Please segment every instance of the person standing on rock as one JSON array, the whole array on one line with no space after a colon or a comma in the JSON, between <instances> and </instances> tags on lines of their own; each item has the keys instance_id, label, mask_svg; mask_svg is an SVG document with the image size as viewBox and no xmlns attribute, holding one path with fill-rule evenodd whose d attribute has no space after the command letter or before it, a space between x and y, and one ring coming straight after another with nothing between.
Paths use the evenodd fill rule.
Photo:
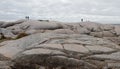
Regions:
<instances>
[{"instance_id":1,"label":"person standing on rock","mask_svg":"<svg viewBox=\"0 0 120 69\"><path fill-rule=\"evenodd\" d=\"M26 16L25 19L29 20L29 16Z\"/></svg>"},{"instance_id":2,"label":"person standing on rock","mask_svg":"<svg viewBox=\"0 0 120 69\"><path fill-rule=\"evenodd\" d=\"M83 18L82 17L81 22L83 22Z\"/></svg>"}]
</instances>

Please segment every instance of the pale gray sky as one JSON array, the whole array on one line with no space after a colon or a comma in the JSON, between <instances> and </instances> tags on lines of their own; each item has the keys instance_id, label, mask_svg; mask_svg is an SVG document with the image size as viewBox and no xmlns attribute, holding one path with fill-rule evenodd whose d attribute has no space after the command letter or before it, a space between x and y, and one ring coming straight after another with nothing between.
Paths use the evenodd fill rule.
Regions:
<instances>
[{"instance_id":1,"label":"pale gray sky","mask_svg":"<svg viewBox=\"0 0 120 69\"><path fill-rule=\"evenodd\" d=\"M86 20L98 22L107 23L120 23L120 0L1 0L0 3L0 20L14 20L23 18L28 15L33 19L48 19L60 21L67 22L79 22L81 18L84 18Z\"/></svg>"}]
</instances>

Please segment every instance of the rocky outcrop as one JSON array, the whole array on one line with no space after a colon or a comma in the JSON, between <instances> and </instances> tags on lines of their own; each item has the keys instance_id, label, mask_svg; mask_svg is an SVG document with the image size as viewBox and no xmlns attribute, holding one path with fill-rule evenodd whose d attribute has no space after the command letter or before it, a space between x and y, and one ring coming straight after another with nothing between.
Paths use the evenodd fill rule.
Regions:
<instances>
[{"instance_id":1,"label":"rocky outcrop","mask_svg":"<svg viewBox=\"0 0 120 69\"><path fill-rule=\"evenodd\" d=\"M78 68L87 69L85 68L92 69L100 69L106 66L106 62L105 61L109 59L104 59L104 61L101 61L101 59L92 59L91 55L92 56L97 55L101 55L106 54L104 55L111 54L119 52L120 47L117 45L113 43L108 40L103 39L85 35L73 34L69 35L65 34L58 34L42 33L44 34L38 33L40 34L36 34L25 37L17 40L9 41L2 42L0 45L0 54L1 54L5 57L3 58L8 58L9 62L11 59L11 63L13 63L13 66L11 67L18 69L36 69L36 65L39 67L48 67L61 69L64 68L68 69L71 68L76 69L74 68L80 69ZM102 64L104 66L100 66L101 64L96 64L96 65L90 61L89 60L91 59L96 61L94 62L101 62ZM109 61L113 60L114 61L116 60L112 59ZM1 56L0 58L2 58Z\"/></svg>"},{"instance_id":2,"label":"rocky outcrop","mask_svg":"<svg viewBox=\"0 0 120 69\"><path fill-rule=\"evenodd\" d=\"M120 36L119 33L120 33L119 28L120 30L120 26L106 24L102 24L91 22L80 22L82 23L77 23L73 24L73 23L66 25L67 27L64 28L68 28L72 30L76 33L81 34L85 34L97 37L116 37Z\"/></svg>"},{"instance_id":3,"label":"rocky outcrop","mask_svg":"<svg viewBox=\"0 0 120 69\"><path fill-rule=\"evenodd\" d=\"M12 33L14 33L15 35L18 35L19 33L23 33L23 32L27 34L34 34L34 33L40 33L40 30L56 30L56 29L62 29L62 25L59 24L59 23L56 22L46 22L47 21L27 20L21 23L21 20L15 22L17 22L17 24L14 25L12 26L7 27L7 29L11 30ZM19 23L19 24L18 23Z\"/></svg>"},{"instance_id":4,"label":"rocky outcrop","mask_svg":"<svg viewBox=\"0 0 120 69\"><path fill-rule=\"evenodd\" d=\"M44 22L33 20L29 20L27 21L26 21L20 24L15 25L18 26L22 29L24 30L33 29L37 29L35 30L42 29L57 29L62 27L58 24L54 22L50 23L48 22Z\"/></svg>"},{"instance_id":5,"label":"rocky outcrop","mask_svg":"<svg viewBox=\"0 0 120 69\"><path fill-rule=\"evenodd\" d=\"M20 20L11 25L7 24L2 27L3 23L4 22L0 22L0 27L1 25L0 31L1 35L0 36L2 38L13 38L6 41L4 39L4 41L0 43L0 69L120 69L120 43L119 39L120 35L119 34L119 30L120 26L104 24L105 25L92 22L73 23L69 23L63 24L65 23L60 24L60 22L50 21L44 21L38 20L40 21L34 20Z\"/></svg>"},{"instance_id":6,"label":"rocky outcrop","mask_svg":"<svg viewBox=\"0 0 120 69\"><path fill-rule=\"evenodd\" d=\"M8 23L9 24L4 23L6 24L3 23L4 25L13 24L6 27L8 28L5 28L9 30L15 35L17 35L22 32L23 34L23 32L30 35L32 34L39 33L50 32L57 33L70 33L75 34L73 33L78 34L85 34L97 37L118 37L119 35L119 30L120 26L106 24L102 24L91 22L87 22L75 23L61 24L60 22L50 21L45 21L29 20L17 20L19 21ZM67 30L69 32L64 32ZM53 31L54 29L54 32Z\"/></svg>"}]
</instances>

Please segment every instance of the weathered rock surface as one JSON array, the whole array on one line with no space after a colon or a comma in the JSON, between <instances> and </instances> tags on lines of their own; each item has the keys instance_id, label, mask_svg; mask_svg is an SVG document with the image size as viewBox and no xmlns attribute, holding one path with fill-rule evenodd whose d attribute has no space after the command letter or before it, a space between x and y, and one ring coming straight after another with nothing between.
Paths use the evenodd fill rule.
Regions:
<instances>
[{"instance_id":1,"label":"weathered rock surface","mask_svg":"<svg viewBox=\"0 0 120 69\"><path fill-rule=\"evenodd\" d=\"M119 30L120 26L106 24L102 24L91 22L86 22L76 23L60 24L60 22L50 21L45 21L29 20L17 20L19 21L4 23L5 22L1 22L1 28L5 28L9 30L15 35L17 35L22 32L23 32L30 35L32 34L39 33L49 32L56 33L62 33L60 34L65 33L66 35L66 33L70 34L68 33L75 34L85 34L97 37L113 37L120 36L119 34L120 32ZM47 31L48 30L50 31Z\"/></svg>"},{"instance_id":2,"label":"weathered rock surface","mask_svg":"<svg viewBox=\"0 0 120 69\"><path fill-rule=\"evenodd\" d=\"M42 33L44 34L38 33L40 34L36 34L21 38L21 39L9 41L2 42L0 45L0 54L4 56L5 59L6 58L8 58L8 60L12 60L12 63L14 63L13 67L16 67L16 69L20 69L19 68L23 69L27 68L29 69L31 66L32 64L33 69L34 69L35 65L43 66L46 67L46 66L56 68L60 67L64 67L69 69L69 67L76 68L80 68L84 69L86 68L93 69L97 69L98 65L94 65L93 63L85 61L89 59L88 57L93 55L93 56L98 54L99 55L110 53L111 53L110 59L112 55L114 58L114 54L113 56L112 53L118 51L120 48L119 46L107 40L102 39L100 38L96 38L91 36L75 34L68 34L70 35L64 34L58 34ZM3 57L0 57L1 58L3 58ZM99 61L101 60L96 60Z\"/></svg>"},{"instance_id":3,"label":"weathered rock surface","mask_svg":"<svg viewBox=\"0 0 120 69\"><path fill-rule=\"evenodd\" d=\"M34 20L21 20L14 22L10 22L10 24L2 22L0 22L0 26L1 28L0 33L1 33L0 37L13 38L14 36L14 40L10 40L1 42L0 45L0 69L120 69L120 43L119 39L120 37L119 32L120 26L111 25L105 24L105 25L92 22L86 22L78 23L72 24L74 23L66 24L61 24L58 22L53 21L53 22L48 21L44 21L38 20L40 21ZM18 38L15 37L19 35L20 37ZM27 36L24 35L27 34Z\"/></svg>"},{"instance_id":4,"label":"weathered rock surface","mask_svg":"<svg viewBox=\"0 0 120 69\"><path fill-rule=\"evenodd\" d=\"M91 22L83 22L79 23L72 23L68 24L70 23L66 24L67 25L63 27L66 28L73 30L75 33L81 34L85 34L97 37L115 37L120 36L119 33L120 33L119 28L120 30L120 26L106 24L102 24Z\"/></svg>"},{"instance_id":5,"label":"weathered rock surface","mask_svg":"<svg viewBox=\"0 0 120 69\"><path fill-rule=\"evenodd\" d=\"M115 29L114 29L117 35L120 36L120 26L115 26Z\"/></svg>"},{"instance_id":6,"label":"weathered rock surface","mask_svg":"<svg viewBox=\"0 0 120 69\"><path fill-rule=\"evenodd\" d=\"M61 27L60 25L54 22L48 23L50 22L43 22L35 20L29 20L27 21L26 21L20 24L17 24L17 27L18 25L21 29L25 30L30 29L57 29Z\"/></svg>"},{"instance_id":7,"label":"weathered rock surface","mask_svg":"<svg viewBox=\"0 0 120 69\"><path fill-rule=\"evenodd\" d=\"M40 21L34 20L30 20L22 21L24 20L20 20L16 21L14 25L7 27L7 29L8 29L13 33L16 35L20 34L22 32L23 34L23 32L27 34L41 33L40 32L40 30L51 30L62 29L62 25L60 23L56 22L52 21L54 22ZM17 23L17 24L16 25L16 23Z\"/></svg>"},{"instance_id":8,"label":"weathered rock surface","mask_svg":"<svg viewBox=\"0 0 120 69\"><path fill-rule=\"evenodd\" d=\"M63 34L74 34L75 32L69 29L58 29L56 30L50 31L50 33Z\"/></svg>"},{"instance_id":9,"label":"weathered rock surface","mask_svg":"<svg viewBox=\"0 0 120 69\"><path fill-rule=\"evenodd\" d=\"M1 28L5 28L16 25L17 24L19 24L25 22L27 20L22 19L24 20L20 20L13 22L1 22L0 26Z\"/></svg>"},{"instance_id":10,"label":"weathered rock surface","mask_svg":"<svg viewBox=\"0 0 120 69\"><path fill-rule=\"evenodd\" d=\"M113 42L114 43L119 45L120 47L120 37L104 37L104 38Z\"/></svg>"},{"instance_id":11,"label":"weathered rock surface","mask_svg":"<svg viewBox=\"0 0 120 69\"><path fill-rule=\"evenodd\" d=\"M2 28L0 28L0 31L1 39L4 38L15 38L17 36L13 34L10 30Z\"/></svg>"}]
</instances>

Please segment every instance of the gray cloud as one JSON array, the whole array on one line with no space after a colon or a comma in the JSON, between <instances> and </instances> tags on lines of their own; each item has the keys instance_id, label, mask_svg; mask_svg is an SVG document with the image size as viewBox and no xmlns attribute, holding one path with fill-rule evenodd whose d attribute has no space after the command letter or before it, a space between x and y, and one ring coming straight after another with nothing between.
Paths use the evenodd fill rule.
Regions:
<instances>
[{"instance_id":1,"label":"gray cloud","mask_svg":"<svg viewBox=\"0 0 120 69\"><path fill-rule=\"evenodd\" d=\"M85 18L83 19L87 20L105 23L120 23L120 13L119 15L120 10L119 6L120 0L89 0L4 0L0 2L0 20L13 20L17 19L24 18L24 16L29 15L31 18L36 19L49 19L56 20L60 21L71 22L71 21L76 22L80 21L81 18Z\"/></svg>"}]
</instances>

